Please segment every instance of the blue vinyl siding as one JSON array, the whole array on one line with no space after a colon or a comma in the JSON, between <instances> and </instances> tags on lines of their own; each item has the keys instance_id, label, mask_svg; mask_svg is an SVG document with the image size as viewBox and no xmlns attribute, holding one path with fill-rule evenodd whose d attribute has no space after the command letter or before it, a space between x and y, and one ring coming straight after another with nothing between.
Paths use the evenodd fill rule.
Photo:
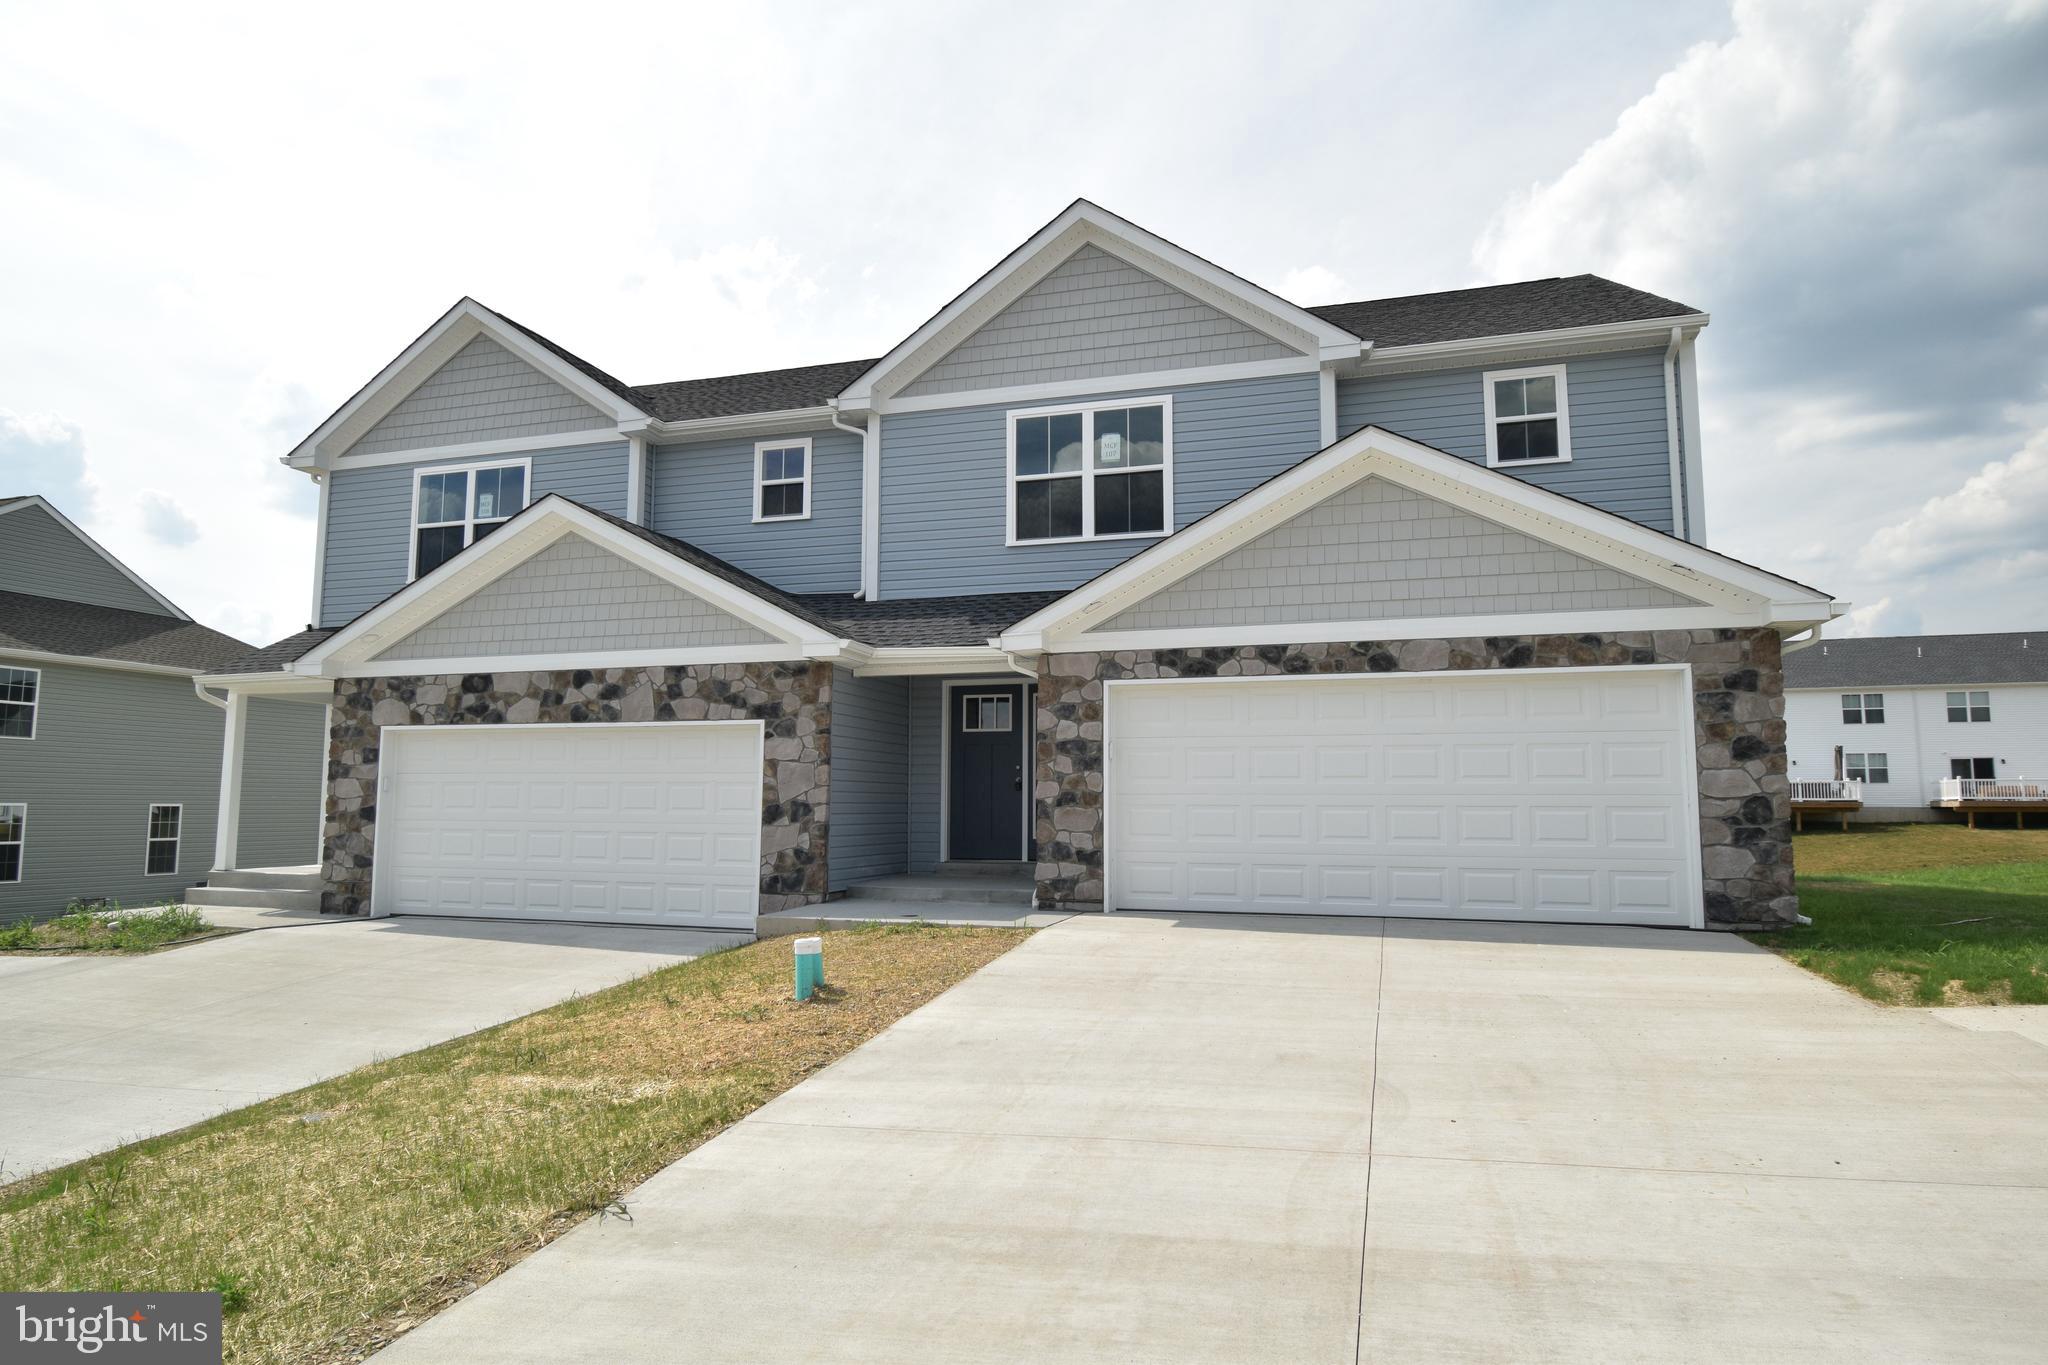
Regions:
<instances>
[{"instance_id":1,"label":"blue vinyl siding","mask_svg":"<svg viewBox=\"0 0 2048 1365\"><path fill-rule=\"evenodd\" d=\"M651 494L648 511L650 529L684 540L790 592L854 592L860 587L861 438L832 428L806 434L812 441L811 517L803 521L754 523L755 445L762 438L748 437L651 448L649 457Z\"/></svg>"},{"instance_id":2,"label":"blue vinyl siding","mask_svg":"<svg viewBox=\"0 0 2048 1365\"><path fill-rule=\"evenodd\" d=\"M831 765L829 803L828 890L839 891L857 880L905 872L908 868L908 761L910 678L859 678L846 669L834 669L831 716Z\"/></svg>"},{"instance_id":3,"label":"blue vinyl siding","mask_svg":"<svg viewBox=\"0 0 2048 1365\"><path fill-rule=\"evenodd\" d=\"M434 460L334 471L329 496L325 569L322 587L321 626L341 626L406 584L410 550L413 474L418 467L488 462L505 458L531 459L533 500L554 492L613 515L625 515L628 484L628 448L624 441L463 461Z\"/></svg>"},{"instance_id":4,"label":"blue vinyl siding","mask_svg":"<svg viewBox=\"0 0 2048 1365\"><path fill-rule=\"evenodd\" d=\"M1155 542L1142 539L1005 547L1007 411L1055 405L1047 402L1016 402L886 416L882 423L881 594L883 598L1072 588ZM1313 453L1319 448L1318 377L1302 374L1091 396L1085 402L1173 394L1174 528L1182 527Z\"/></svg>"},{"instance_id":5,"label":"blue vinyl siding","mask_svg":"<svg viewBox=\"0 0 2048 1365\"><path fill-rule=\"evenodd\" d=\"M1655 349L1574 357L1566 360L1572 460L1568 463L1507 471L1533 484L1583 501L1662 531L1673 530L1672 494L1663 379L1663 351ZM1483 465L1485 459L1483 374L1489 369L1509 369L1552 362L1531 361L1339 381L1337 399L1340 436L1370 423Z\"/></svg>"},{"instance_id":6,"label":"blue vinyl siding","mask_svg":"<svg viewBox=\"0 0 2048 1365\"><path fill-rule=\"evenodd\" d=\"M935 677L911 677L909 683L908 793L907 802L909 872L916 874L933 872L940 860L940 812L943 705L943 679Z\"/></svg>"}]
</instances>

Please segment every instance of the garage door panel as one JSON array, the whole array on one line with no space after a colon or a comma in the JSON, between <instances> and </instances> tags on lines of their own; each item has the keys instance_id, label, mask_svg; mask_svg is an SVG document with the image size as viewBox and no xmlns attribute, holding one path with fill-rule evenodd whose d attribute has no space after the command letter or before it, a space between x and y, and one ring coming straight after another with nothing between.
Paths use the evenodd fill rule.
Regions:
<instances>
[{"instance_id":1,"label":"garage door panel","mask_svg":"<svg viewBox=\"0 0 2048 1365\"><path fill-rule=\"evenodd\" d=\"M1601 674L1436 677L1398 682L1366 677L1113 685L1109 691L1108 822L1110 889L1118 908L1400 913L1685 924L1696 884L1690 799L1690 715L1680 674L1662 671L1620 680Z\"/></svg>"},{"instance_id":2,"label":"garage door panel","mask_svg":"<svg viewBox=\"0 0 2048 1365\"><path fill-rule=\"evenodd\" d=\"M659 726L457 727L386 731L376 893L381 906L399 912L751 928L758 903L760 728L752 725L680 723Z\"/></svg>"}]
</instances>

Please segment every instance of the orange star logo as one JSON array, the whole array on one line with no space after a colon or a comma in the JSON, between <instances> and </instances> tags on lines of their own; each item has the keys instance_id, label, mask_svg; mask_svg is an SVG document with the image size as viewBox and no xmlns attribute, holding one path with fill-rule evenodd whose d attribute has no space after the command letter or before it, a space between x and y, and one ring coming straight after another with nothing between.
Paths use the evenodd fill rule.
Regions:
<instances>
[{"instance_id":1,"label":"orange star logo","mask_svg":"<svg viewBox=\"0 0 2048 1365\"><path fill-rule=\"evenodd\" d=\"M146 1317L138 1309L129 1315L130 1320L139 1323L147 1321Z\"/></svg>"}]
</instances>

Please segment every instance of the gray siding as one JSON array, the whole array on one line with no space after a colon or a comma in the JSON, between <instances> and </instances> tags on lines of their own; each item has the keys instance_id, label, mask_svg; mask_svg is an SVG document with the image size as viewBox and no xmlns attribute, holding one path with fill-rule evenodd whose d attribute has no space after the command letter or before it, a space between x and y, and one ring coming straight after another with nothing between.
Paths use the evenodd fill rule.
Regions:
<instances>
[{"instance_id":1,"label":"gray siding","mask_svg":"<svg viewBox=\"0 0 2048 1365\"><path fill-rule=\"evenodd\" d=\"M905 872L909 866L908 810L909 780L908 748L911 680L902 678L860 678L844 668L833 669L832 736L828 889L834 892L862 879Z\"/></svg>"},{"instance_id":2,"label":"gray siding","mask_svg":"<svg viewBox=\"0 0 2048 1365\"><path fill-rule=\"evenodd\" d=\"M164 607L38 505L0 515L0 590L128 610L165 614Z\"/></svg>"},{"instance_id":3,"label":"gray siding","mask_svg":"<svg viewBox=\"0 0 2048 1365\"><path fill-rule=\"evenodd\" d=\"M1014 405L981 406L888 416L884 424L882 462L881 597L1069 589L1155 543L1145 539L1005 547L1007 413ZM1130 397L1173 394L1174 529L1182 527L1312 454L1320 447L1319 391L1314 373L1131 392Z\"/></svg>"},{"instance_id":4,"label":"gray siding","mask_svg":"<svg viewBox=\"0 0 2048 1365\"><path fill-rule=\"evenodd\" d=\"M1368 478L1324 501L1112 619L1102 629L1128 630L1321 621L1662 607L1696 605L1693 600L1378 478Z\"/></svg>"},{"instance_id":5,"label":"gray siding","mask_svg":"<svg viewBox=\"0 0 2048 1365\"><path fill-rule=\"evenodd\" d=\"M830 428L810 434L813 463L810 518L799 521L754 523L755 437L657 447L650 450L649 527L664 534L678 537L790 592L854 592L860 585L861 438Z\"/></svg>"},{"instance_id":6,"label":"gray siding","mask_svg":"<svg viewBox=\"0 0 2048 1365\"><path fill-rule=\"evenodd\" d=\"M331 474L321 626L340 626L406 585L410 551L414 470L448 463L432 460L363 469L342 469ZM521 454L531 460L531 498L557 493L614 515L625 515L628 484L628 450L625 441ZM463 463L490 463L483 459Z\"/></svg>"},{"instance_id":7,"label":"gray siding","mask_svg":"<svg viewBox=\"0 0 2048 1365\"><path fill-rule=\"evenodd\" d=\"M943 679L932 677L909 678L909 720L907 813L909 872L926 874L936 868L940 859L940 817L943 704Z\"/></svg>"},{"instance_id":8,"label":"gray siding","mask_svg":"<svg viewBox=\"0 0 2048 1365\"><path fill-rule=\"evenodd\" d=\"M1573 357L1566 361L1572 453L1571 463L1506 471L1533 484L1572 497L1667 532L1674 528L1661 349ZM1485 463L1483 374L1489 369L1520 368L1516 362L1493 365L1339 381L1337 399L1340 436L1371 423L1477 463Z\"/></svg>"},{"instance_id":9,"label":"gray siding","mask_svg":"<svg viewBox=\"0 0 2048 1365\"><path fill-rule=\"evenodd\" d=\"M770 635L572 532L376 656L380 661L548 653L569 650L641 649L772 643Z\"/></svg>"},{"instance_id":10,"label":"gray siding","mask_svg":"<svg viewBox=\"0 0 2048 1365\"><path fill-rule=\"evenodd\" d=\"M490 337L478 335L372 427L347 453L356 454L382 453L492 439L518 438L588 431L616 426L614 419L583 402Z\"/></svg>"},{"instance_id":11,"label":"gray siding","mask_svg":"<svg viewBox=\"0 0 2048 1365\"><path fill-rule=\"evenodd\" d=\"M204 881L213 857L224 712L196 697L189 678L44 663L36 737L31 740L0 740L0 801L28 803L24 881L0 885L0 921L57 914L74 898L108 897L130 906L180 900L188 888ZM245 770L242 864L313 862L317 793L324 769L321 707L258 701L248 726L251 745L262 747ZM178 872L172 876L144 876L147 810L155 802L184 806Z\"/></svg>"},{"instance_id":12,"label":"gray siding","mask_svg":"<svg viewBox=\"0 0 2048 1365\"><path fill-rule=\"evenodd\" d=\"M1081 248L991 320L899 392L911 396L1291 357L1301 353L1090 244Z\"/></svg>"}]
</instances>

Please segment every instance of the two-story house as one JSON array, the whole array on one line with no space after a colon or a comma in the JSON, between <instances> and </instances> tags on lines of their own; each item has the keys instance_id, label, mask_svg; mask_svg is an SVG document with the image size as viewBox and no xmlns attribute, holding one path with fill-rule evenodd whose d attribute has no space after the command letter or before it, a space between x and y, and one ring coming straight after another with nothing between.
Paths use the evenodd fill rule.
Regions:
<instances>
[{"instance_id":1,"label":"two-story house","mask_svg":"<svg viewBox=\"0 0 2048 1365\"><path fill-rule=\"evenodd\" d=\"M1833 639L1795 651L1785 658L1786 718L1795 803L1838 813L1843 821L1896 822L1975 818L1985 812L2006 814L2023 823L2048 811L2048 631Z\"/></svg>"},{"instance_id":2,"label":"two-story house","mask_svg":"<svg viewBox=\"0 0 2048 1365\"><path fill-rule=\"evenodd\" d=\"M757 913L806 906L877 876L1013 863L1048 907L1478 917L1732 927L1793 919L1779 642L1840 612L1827 594L1713 552L1704 543L1695 309L1590 275L1305 309L1087 201L1075 202L879 358L633 386L469 298L449 310L285 458L320 484L314 627L215 684L237 698L295 692L332 700L324 876L330 911L587 919L751 929Z\"/></svg>"},{"instance_id":3,"label":"two-story house","mask_svg":"<svg viewBox=\"0 0 2048 1365\"><path fill-rule=\"evenodd\" d=\"M222 811L219 786L229 729L223 701L194 686L197 676L237 667L254 647L199 624L39 495L0 496L0 922L57 915L73 902L112 902L133 906L181 900L217 868L303 866L317 858L321 812L322 711L292 698L265 698L239 707L239 734L257 754L244 773L245 799Z\"/></svg>"}]
</instances>

